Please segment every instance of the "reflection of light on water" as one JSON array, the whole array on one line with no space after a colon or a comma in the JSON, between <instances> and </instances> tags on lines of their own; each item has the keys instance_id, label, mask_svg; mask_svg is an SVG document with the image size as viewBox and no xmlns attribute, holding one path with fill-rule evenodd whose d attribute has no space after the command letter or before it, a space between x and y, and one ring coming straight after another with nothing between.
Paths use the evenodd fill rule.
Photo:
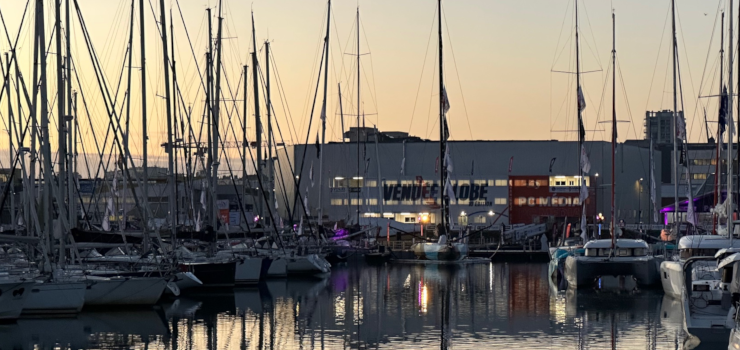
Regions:
<instances>
[{"instance_id":1,"label":"reflection of light on water","mask_svg":"<svg viewBox=\"0 0 740 350\"><path fill-rule=\"evenodd\" d=\"M338 325L344 325L345 313L345 300L344 293L339 293L334 299L334 309L335 323Z\"/></svg>"},{"instance_id":2,"label":"reflection of light on water","mask_svg":"<svg viewBox=\"0 0 740 350\"><path fill-rule=\"evenodd\" d=\"M420 313L426 314L428 310L427 308L428 304L428 291L427 286L422 284L420 281L419 286L419 301Z\"/></svg>"},{"instance_id":3,"label":"reflection of light on water","mask_svg":"<svg viewBox=\"0 0 740 350\"><path fill-rule=\"evenodd\" d=\"M489 263L489 290L492 291L493 291L493 263Z\"/></svg>"},{"instance_id":4,"label":"reflection of light on water","mask_svg":"<svg viewBox=\"0 0 740 350\"><path fill-rule=\"evenodd\" d=\"M354 325L360 325L363 323L364 317L364 298L361 292L357 291L353 321L354 321Z\"/></svg>"}]
</instances>

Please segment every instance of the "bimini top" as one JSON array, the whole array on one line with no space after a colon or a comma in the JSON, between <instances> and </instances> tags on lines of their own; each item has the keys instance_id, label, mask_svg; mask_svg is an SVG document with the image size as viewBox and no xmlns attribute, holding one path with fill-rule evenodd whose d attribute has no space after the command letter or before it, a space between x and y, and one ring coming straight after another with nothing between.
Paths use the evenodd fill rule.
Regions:
<instances>
[{"instance_id":1,"label":"bimini top","mask_svg":"<svg viewBox=\"0 0 740 350\"><path fill-rule=\"evenodd\" d=\"M643 248L647 249L649 248L648 244L644 241L639 239L616 239L616 248ZM584 247L586 249L610 249L612 243L611 239L601 239L587 242Z\"/></svg>"},{"instance_id":2,"label":"bimini top","mask_svg":"<svg viewBox=\"0 0 740 350\"><path fill-rule=\"evenodd\" d=\"M740 240L737 239L733 240L732 245L730 245L730 240L727 236L709 235L691 235L682 237L679 241L678 249L711 249L734 248L740 248Z\"/></svg>"}]
</instances>

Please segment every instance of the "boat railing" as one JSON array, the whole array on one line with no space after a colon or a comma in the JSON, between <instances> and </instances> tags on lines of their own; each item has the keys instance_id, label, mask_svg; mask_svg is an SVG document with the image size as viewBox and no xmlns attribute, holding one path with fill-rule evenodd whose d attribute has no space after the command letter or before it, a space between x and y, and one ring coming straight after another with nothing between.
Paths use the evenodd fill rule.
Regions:
<instances>
[{"instance_id":1,"label":"boat railing","mask_svg":"<svg viewBox=\"0 0 740 350\"><path fill-rule=\"evenodd\" d=\"M378 241L378 244L385 247L389 248L394 251L399 251L410 250L412 245L415 243L412 241Z\"/></svg>"}]
</instances>

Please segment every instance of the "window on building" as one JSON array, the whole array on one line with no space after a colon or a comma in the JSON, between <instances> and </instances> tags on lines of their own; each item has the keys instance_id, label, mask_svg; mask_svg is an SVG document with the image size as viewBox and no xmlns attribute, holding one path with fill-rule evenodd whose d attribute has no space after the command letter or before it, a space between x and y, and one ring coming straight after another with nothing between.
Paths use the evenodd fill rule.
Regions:
<instances>
[{"instance_id":1,"label":"window on building","mask_svg":"<svg viewBox=\"0 0 740 350\"><path fill-rule=\"evenodd\" d=\"M405 223L414 223L416 222L416 218L414 217L405 217L404 220Z\"/></svg>"},{"instance_id":2,"label":"window on building","mask_svg":"<svg viewBox=\"0 0 740 350\"><path fill-rule=\"evenodd\" d=\"M353 178L349 180L349 184L350 188L359 188L363 187L364 183L364 178L360 177L359 178L355 177L353 177Z\"/></svg>"},{"instance_id":3,"label":"window on building","mask_svg":"<svg viewBox=\"0 0 740 350\"><path fill-rule=\"evenodd\" d=\"M486 224L487 220L487 216L485 215L475 215L473 219L473 223L478 224Z\"/></svg>"},{"instance_id":4,"label":"window on building","mask_svg":"<svg viewBox=\"0 0 740 350\"><path fill-rule=\"evenodd\" d=\"M495 186L501 186L503 187L508 186L508 181L506 180L498 179L500 180L495 180Z\"/></svg>"},{"instance_id":5,"label":"window on building","mask_svg":"<svg viewBox=\"0 0 740 350\"><path fill-rule=\"evenodd\" d=\"M494 203L494 204L499 205L506 205L507 203L507 198L495 198Z\"/></svg>"},{"instance_id":6,"label":"window on building","mask_svg":"<svg viewBox=\"0 0 740 350\"><path fill-rule=\"evenodd\" d=\"M368 199L367 200L367 205L377 205L378 203L378 199L376 198L370 198Z\"/></svg>"},{"instance_id":7,"label":"window on building","mask_svg":"<svg viewBox=\"0 0 740 350\"><path fill-rule=\"evenodd\" d=\"M374 179L367 179L365 182L365 187L377 187L378 181Z\"/></svg>"},{"instance_id":8,"label":"window on building","mask_svg":"<svg viewBox=\"0 0 740 350\"><path fill-rule=\"evenodd\" d=\"M707 179L708 175L709 174L692 174L692 178L695 180L703 180Z\"/></svg>"},{"instance_id":9,"label":"window on building","mask_svg":"<svg viewBox=\"0 0 740 350\"><path fill-rule=\"evenodd\" d=\"M517 187L526 187L527 185L527 180L514 180L514 186Z\"/></svg>"},{"instance_id":10,"label":"window on building","mask_svg":"<svg viewBox=\"0 0 740 350\"><path fill-rule=\"evenodd\" d=\"M343 205L343 199L339 198L334 198L336 199L331 199L331 205L333 205L338 206Z\"/></svg>"},{"instance_id":11,"label":"window on building","mask_svg":"<svg viewBox=\"0 0 740 350\"><path fill-rule=\"evenodd\" d=\"M347 185L347 179L346 179L342 177L336 177L332 179L332 188L345 188Z\"/></svg>"}]
</instances>

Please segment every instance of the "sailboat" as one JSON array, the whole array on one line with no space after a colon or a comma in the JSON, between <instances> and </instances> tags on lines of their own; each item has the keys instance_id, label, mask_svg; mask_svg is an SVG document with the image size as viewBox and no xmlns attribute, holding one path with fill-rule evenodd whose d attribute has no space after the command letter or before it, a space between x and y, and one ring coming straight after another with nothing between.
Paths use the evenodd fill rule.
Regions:
<instances>
[{"instance_id":1,"label":"sailboat","mask_svg":"<svg viewBox=\"0 0 740 350\"><path fill-rule=\"evenodd\" d=\"M410 248L418 259L456 261L466 258L468 253L468 246L465 239L455 241L448 238L450 227L449 200L455 196L448 173L451 169L451 165L447 141L449 137L449 133L446 115L450 107L444 84L443 46L442 27L441 0L438 0L438 40L439 66L439 111L440 145L439 159L443 160L440 167L440 189L443 185L445 190L439 192L439 198L441 209L441 223L437 224L437 234L439 238L437 242L424 242L415 244Z\"/></svg>"},{"instance_id":2,"label":"sailboat","mask_svg":"<svg viewBox=\"0 0 740 350\"><path fill-rule=\"evenodd\" d=\"M615 152L617 137L616 102L616 52L615 13L612 14L614 37L612 54L613 90L612 136L611 141L612 148L611 167L611 220L610 227L611 239L600 239L589 241L584 245L585 255L581 256L568 256L565 260L565 275L569 287L579 288L593 285L595 281L607 276L632 276L638 285L651 285L657 282L657 270L648 245L645 241L637 239L618 239L616 230L615 199L616 195L615 186ZM580 65L578 31L578 0L575 0L575 11L576 29L575 33L577 69L576 78L577 86L579 135L580 161L581 167L579 171L581 175L581 204L584 208L581 225L583 238L588 237L586 230L585 201L588 191L583 180L583 174L589 171L590 166L582 166L589 163L583 157L587 157L584 146L585 131L583 127L582 112L584 106L580 84Z\"/></svg>"}]
</instances>

